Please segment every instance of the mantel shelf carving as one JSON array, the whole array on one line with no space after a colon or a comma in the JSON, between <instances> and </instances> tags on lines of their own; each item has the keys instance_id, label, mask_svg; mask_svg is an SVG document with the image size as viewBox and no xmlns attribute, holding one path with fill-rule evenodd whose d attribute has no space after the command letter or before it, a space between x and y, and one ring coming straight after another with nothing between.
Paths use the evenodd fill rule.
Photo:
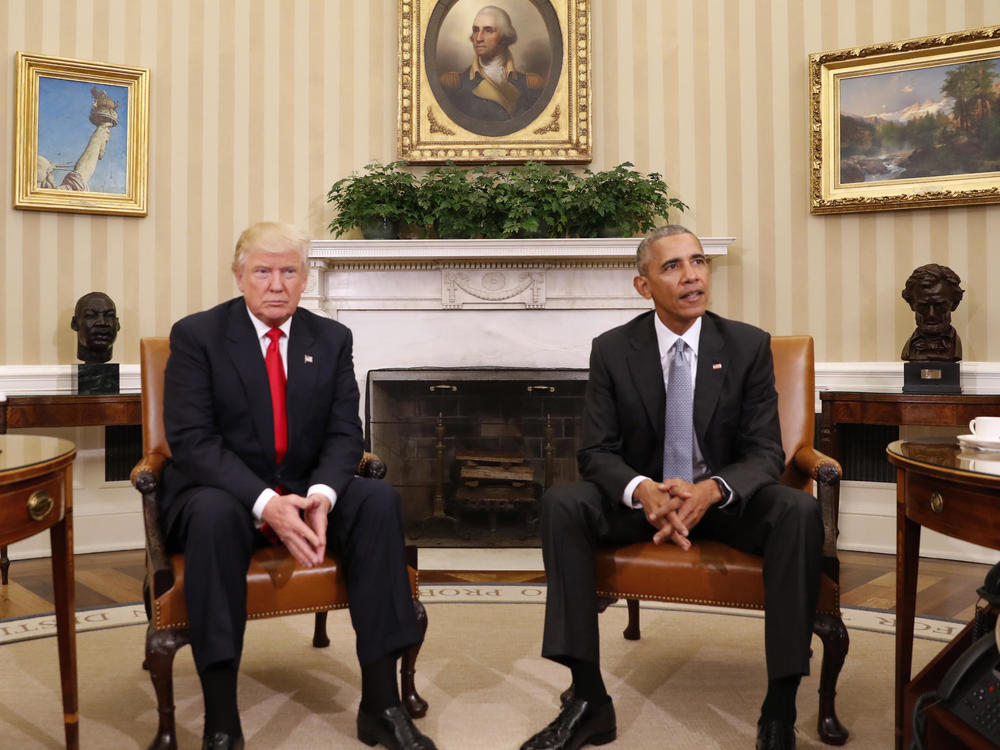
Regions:
<instances>
[{"instance_id":1,"label":"mantel shelf carving","mask_svg":"<svg viewBox=\"0 0 1000 750\"><path fill-rule=\"evenodd\" d=\"M593 267L599 265L623 266L633 264L638 238L547 238L539 239L364 240L321 240L312 242L309 254L310 261L321 263L329 268L367 266L417 268L478 265L559 266ZM701 241L707 255L725 255L736 237L701 237Z\"/></svg>"}]
</instances>

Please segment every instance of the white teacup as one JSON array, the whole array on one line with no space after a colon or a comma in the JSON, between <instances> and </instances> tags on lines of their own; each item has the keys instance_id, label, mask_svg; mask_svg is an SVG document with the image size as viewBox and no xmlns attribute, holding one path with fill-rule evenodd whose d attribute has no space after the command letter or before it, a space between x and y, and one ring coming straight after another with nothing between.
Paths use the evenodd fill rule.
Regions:
<instances>
[{"instance_id":1,"label":"white teacup","mask_svg":"<svg viewBox=\"0 0 1000 750\"><path fill-rule=\"evenodd\" d=\"M970 431L976 438L987 441L1000 442L1000 417L989 417L981 416L975 418L970 421L969 426Z\"/></svg>"}]
</instances>

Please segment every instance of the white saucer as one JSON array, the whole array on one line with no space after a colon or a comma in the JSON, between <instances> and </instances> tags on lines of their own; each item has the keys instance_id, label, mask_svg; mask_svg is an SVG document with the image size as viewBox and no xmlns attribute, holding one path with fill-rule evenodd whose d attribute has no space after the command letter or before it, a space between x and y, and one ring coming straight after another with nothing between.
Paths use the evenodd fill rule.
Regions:
<instances>
[{"instance_id":1,"label":"white saucer","mask_svg":"<svg viewBox=\"0 0 1000 750\"><path fill-rule=\"evenodd\" d=\"M979 438L971 434L966 435L961 435L957 438L961 446L972 448L979 450L1000 450L1000 440L996 441Z\"/></svg>"}]
</instances>

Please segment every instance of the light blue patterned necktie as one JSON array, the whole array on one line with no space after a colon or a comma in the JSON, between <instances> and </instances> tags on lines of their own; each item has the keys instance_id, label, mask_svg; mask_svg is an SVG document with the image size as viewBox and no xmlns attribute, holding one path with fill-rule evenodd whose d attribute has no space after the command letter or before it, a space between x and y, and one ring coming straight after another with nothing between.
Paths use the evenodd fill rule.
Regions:
<instances>
[{"instance_id":1,"label":"light blue patterned necktie","mask_svg":"<svg viewBox=\"0 0 1000 750\"><path fill-rule=\"evenodd\" d=\"M680 478L690 482L692 478L693 466L693 391L690 368L685 357L687 345L682 339L678 339L669 351L669 367L666 393L665 426L663 456L663 479Z\"/></svg>"}]
</instances>

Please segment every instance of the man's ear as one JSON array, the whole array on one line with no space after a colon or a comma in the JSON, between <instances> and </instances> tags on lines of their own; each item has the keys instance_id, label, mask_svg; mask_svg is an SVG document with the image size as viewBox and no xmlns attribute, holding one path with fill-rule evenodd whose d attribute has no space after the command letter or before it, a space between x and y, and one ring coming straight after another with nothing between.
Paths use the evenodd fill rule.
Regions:
<instances>
[{"instance_id":1,"label":"man's ear","mask_svg":"<svg viewBox=\"0 0 1000 750\"><path fill-rule=\"evenodd\" d=\"M648 279L641 274L634 277L633 282L634 287L639 294L646 299L650 299L652 295L649 289L648 283Z\"/></svg>"},{"instance_id":2,"label":"man's ear","mask_svg":"<svg viewBox=\"0 0 1000 750\"><path fill-rule=\"evenodd\" d=\"M77 319L78 318L74 315L71 319L71 329L78 332L79 330L79 325Z\"/></svg>"}]
</instances>

